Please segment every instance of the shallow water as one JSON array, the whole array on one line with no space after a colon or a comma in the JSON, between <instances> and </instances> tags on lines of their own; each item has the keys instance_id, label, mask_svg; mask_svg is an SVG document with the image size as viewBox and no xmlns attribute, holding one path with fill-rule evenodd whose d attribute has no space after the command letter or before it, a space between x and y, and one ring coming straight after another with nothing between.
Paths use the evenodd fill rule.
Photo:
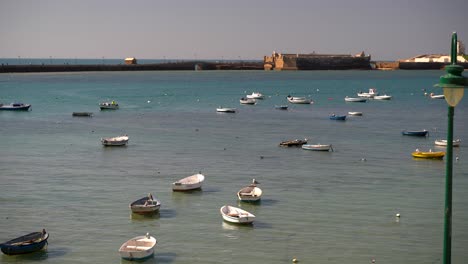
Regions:
<instances>
[{"instance_id":1,"label":"shallow water","mask_svg":"<svg viewBox=\"0 0 468 264\"><path fill-rule=\"evenodd\" d=\"M447 122L447 106L444 100L429 100L422 91L439 93L433 86L443 71L397 71L387 72L363 71L270 72L203 71L199 72L120 72L33 74L0 74L0 102L20 101L33 104L31 112L0 112L0 149L0 240L5 241L23 234L44 228L51 234L47 251L24 256L0 256L1 263L27 263L39 260L43 263L130 263L120 259L117 249L128 239L149 232L159 240L155 255L145 263L290 263L294 257L302 263L369 263L373 258L378 263L440 263L442 258L445 162L436 160L414 160L410 153L416 149L435 149L434 140L445 137ZM463 263L468 257L468 164L466 160L467 111L468 101L465 97L455 111L455 138L462 138L461 147L453 150L459 160L454 165L452 258L454 263ZM237 205L255 214L258 218L252 226L237 226L223 222L218 209L225 204ZM162 202L161 213L152 217L131 215L128 204L150 192ZM207 177L202 191L190 193L172 193L171 182L200 171ZM252 178L258 179L263 192L262 202L257 205L237 203L236 191L251 182ZM333 144L334 152L316 152L277 147L280 141L307 137L310 143ZM372 87L394 96L391 101L370 101L366 103L345 103L344 98ZM100 138L128 133L130 140L128 147L115 148L102 147ZM312 97L312 105L291 105L287 111L275 110L274 105L287 104L287 94ZM239 105L239 98L254 91L264 93L268 97L254 105ZM401 136L402 129L427 129L431 133L426 139ZM329 113L345 114L349 111L363 111L363 117L349 116L346 122L328 120ZM122 106L118 111L99 111L98 102L114 99ZM234 114L215 113L217 106L236 107L239 111ZM74 110L95 112L93 118L71 117Z\"/></svg>"}]
</instances>

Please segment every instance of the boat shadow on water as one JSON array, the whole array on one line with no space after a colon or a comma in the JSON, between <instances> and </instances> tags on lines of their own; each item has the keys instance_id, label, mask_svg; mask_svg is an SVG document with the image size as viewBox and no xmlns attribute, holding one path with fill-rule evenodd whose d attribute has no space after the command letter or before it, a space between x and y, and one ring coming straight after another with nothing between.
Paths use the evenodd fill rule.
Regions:
<instances>
[{"instance_id":1,"label":"boat shadow on water","mask_svg":"<svg viewBox=\"0 0 468 264\"><path fill-rule=\"evenodd\" d=\"M58 247L54 246L50 247L47 245L44 249L34 252L26 254L13 255L9 256L1 253L0 262L3 263L11 263L7 261L11 261L15 263L20 263L36 261L40 261L48 259L60 258L65 256L72 251L70 248L64 247Z\"/></svg>"},{"instance_id":2,"label":"boat shadow on water","mask_svg":"<svg viewBox=\"0 0 468 264\"><path fill-rule=\"evenodd\" d=\"M155 252L154 256L143 260L135 260L131 261L129 260L121 259L121 264L140 263L146 263L144 264L155 263L153 264L159 263L157 264L166 263L174 263L176 259L177 254L176 253L166 252Z\"/></svg>"},{"instance_id":3,"label":"boat shadow on water","mask_svg":"<svg viewBox=\"0 0 468 264\"><path fill-rule=\"evenodd\" d=\"M142 221L151 220L160 219L160 214L159 212L160 211L149 214L144 214L130 213L130 219L133 221Z\"/></svg>"}]
</instances>

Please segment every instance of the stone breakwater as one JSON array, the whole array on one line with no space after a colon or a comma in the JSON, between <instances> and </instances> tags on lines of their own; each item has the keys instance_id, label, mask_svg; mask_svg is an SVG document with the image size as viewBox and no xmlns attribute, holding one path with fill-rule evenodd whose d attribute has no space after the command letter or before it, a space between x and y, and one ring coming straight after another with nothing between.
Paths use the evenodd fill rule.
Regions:
<instances>
[{"instance_id":1,"label":"stone breakwater","mask_svg":"<svg viewBox=\"0 0 468 264\"><path fill-rule=\"evenodd\" d=\"M177 62L154 64L140 64L128 65L124 64L112 65L101 64L89 65L74 65L70 64L56 65L6 65L4 64L0 66L0 73L16 73L39 72L69 72L92 71L182 71L205 70L263 70L263 62L215 62L193 61L188 61L186 62Z\"/></svg>"}]
</instances>

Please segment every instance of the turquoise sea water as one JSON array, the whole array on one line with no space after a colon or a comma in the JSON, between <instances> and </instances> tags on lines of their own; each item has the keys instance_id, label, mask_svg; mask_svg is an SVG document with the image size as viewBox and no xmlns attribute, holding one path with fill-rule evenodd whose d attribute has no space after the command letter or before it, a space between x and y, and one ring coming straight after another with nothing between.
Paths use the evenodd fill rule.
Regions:
<instances>
[{"instance_id":1,"label":"turquoise sea water","mask_svg":"<svg viewBox=\"0 0 468 264\"><path fill-rule=\"evenodd\" d=\"M145 263L290 263L294 257L302 263L370 263L373 258L378 263L440 263L442 259L445 161L415 160L410 155L415 148L436 150L433 140L447 136L447 106L444 100L430 100L423 91L441 93L433 87L443 71L316 71L310 72L202 71L198 72L117 72L0 74L0 103L19 101L33 104L30 112L0 112L0 242L44 228L50 233L48 251L22 256L0 255L0 263L130 263L120 259L117 249L128 239L148 232L158 239L155 256ZM464 263L468 257L468 158L466 154L468 141L468 98L463 99L455 112L455 138L462 138L462 146L453 150L459 160L454 165L452 263ZM223 222L218 209L225 204L239 206L255 214L258 218L252 226L237 226ZM151 192L162 204L160 215L145 217L132 215L127 204ZM191 193L172 193L171 182L200 171L207 176L202 191ZM253 178L257 179L264 193L261 204L238 204L236 192ZM307 137L310 143L333 144L334 152L325 153L278 147L279 141ZM394 96L391 101L370 101L366 103L345 103L343 98L371 88ZM312 97L312 105L291 105L288 111L275 110L274 105L287 104L287 94ZM99 138L129 134L129 146L121 148L104 148ZM256 105L239 105L239 98L256 90L268 96ZM344 114L349 111L362 111L363 117L349 117L344 123L327 119L330 113ZM426 139L401 136L402 129L427 129L431 133ZM115 99L122 107L116 111L99 111L98 102ZM219 114L214 110L219 106L237 107L236 114ZM74 111L94 111L93 118L71 117Z\"/></svg>"}]
</instances>

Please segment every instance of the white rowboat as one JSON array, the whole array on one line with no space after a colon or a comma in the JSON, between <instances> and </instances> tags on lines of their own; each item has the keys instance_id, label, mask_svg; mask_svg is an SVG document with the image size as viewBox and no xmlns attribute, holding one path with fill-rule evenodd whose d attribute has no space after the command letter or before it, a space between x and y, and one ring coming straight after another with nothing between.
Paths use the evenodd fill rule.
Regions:
<instances>
[{"instance_id":1,"label":"white rowboat","mask_svg":"<svg viewBox=\"0 0 468 264\"><path fill-rule=\"evenodd\" d=\"M200 189L202 186L203 181L204 183L205 176L199 173L187 177L177 181L172 184L172 187L173 191L187 191L191 190Z\"/></svg>"},{"instance_id":2,"label":"white rowboat","mask_svg":"<svg viewBox=\"0 0 468 264\"><path fill-rule=\"evenodd\" d=\"M122 259L133 261L134 260L143 260L153 256L154 254L154 249L157 243L156 238L150 236L148 232L145 236L138 236L131 239L124 243L119 249L119 253Z\"/></svg>"},{"instance_id":3,"label":"white rowboat","mask_svg":"<svg viewBox=\"0 0 468 264\"><path fill-rule=\"evenodd\" d=\"M108 138L101 138L101 143L105 146L123 146L128 144L129 139L130 138L126 135L122 136Z\"/></svg>"},{"instance_id":4,"label":"white rowboat","mask_svg":"<svg viewBox=\"0 0 468 264\"><path fill-rule=\"evenodd\" d=\"M255 215L239 208L227 205L225 205L220 208L220 212L224 220L231 223L244 224L251 224L255 219Z\"/></svg>"}]
</instances>

